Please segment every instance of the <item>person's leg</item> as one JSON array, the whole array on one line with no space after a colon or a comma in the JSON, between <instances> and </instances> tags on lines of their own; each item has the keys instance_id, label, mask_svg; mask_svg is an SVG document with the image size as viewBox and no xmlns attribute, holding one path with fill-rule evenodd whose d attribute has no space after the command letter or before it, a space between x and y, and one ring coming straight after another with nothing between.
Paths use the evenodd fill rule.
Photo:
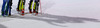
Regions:
<instances>
[{"instance_id":1,"label":"person's leg","mask_svg":"<svg viewBox=\"0 0 100 28\"><path fill-rule=\"evenodd\" d=\"M11 16L11 11L12 7L11 9L12 4L12 0L10 0L9 3L9 11L8 9L9 13L9 16Z\"/></svg>"},{"instance_id":2,"label":"person's leg","mask_svg":"<svg viewBox=\"0 0 100 28\"><path fill-rule=\"evenodd\" d=\"M17 10L18 12L19 10L20 0L18 1Z\"/></svg>"},{"instance_id":3,"label":"person's leg","mask_svg":"<svg viewBox=\"0 0 100 28\"><path fill-rule=\"evenodd\" d=\"M22 8L21 12L22 10L22 15L24 15L24 10L25 4L25 0L22 0L22 4L21 2L22 6L21 8Z\"/></svg>"},{"instance_id":4,"label":"person's leg","mask_svg":"<svg viewBox=\"0 0 100 28\"><path fill-rule=\"evenodd\" d=\"M4 12L5 8L6 0L3 0L2 11L2 16L4 16Z\"/></svg>"},{"instance_id":5,"label":"person's leg","mask_svg":"<svg viewBox=\"0 0 100 28\"><path fill-rule=\"evenodd\" d=\"M9 6L9 0L7 0L7 4L5 12L5 15L8 16L8 12Z\"/></svg>"},{"instance_id":6,"label":"person's leg","mask_svg":"<svg viewBox=\"0 0 100 28\"><path fill-rule=\"evenodd\" d=\"M34 2L33 13L36 13L36 10L35 12L36 8L36 2Z\"/></svg>"},{"instance_id":7,"label":"person's leg","mask_svg":"<svg viewBox=\"0 0 100 28\"><path fill-rule=\"evenodd\" d=\"M29 7L29 12L32 13L32 8L33 0L30 0Z\"/></svg>"},{"instance_id":8,"label":"person's leg","mask_svg":"<svg viewBox=\"0 0 100 28\"><path fill-rule=\"evenodd\" d=\"M36 3L36 9L35 10L38 15L38 13L39 3Z\"/></svg>"},{"instance_id":9,"label":"person's leg","mask_svg":"<svg viewBox=\"0 0 100 28\"><path fill-rule=\"evenodd\" d=\"M36 3L36 10L35 8L36 14L38 14L39 2L39 0L35 1Z\"/></svg>"}]
</instances>

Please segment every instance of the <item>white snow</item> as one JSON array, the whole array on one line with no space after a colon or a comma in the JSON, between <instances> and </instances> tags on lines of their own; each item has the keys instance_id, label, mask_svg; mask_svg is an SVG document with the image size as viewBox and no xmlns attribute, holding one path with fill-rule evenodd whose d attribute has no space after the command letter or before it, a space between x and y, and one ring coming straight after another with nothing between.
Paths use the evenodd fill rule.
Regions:
<instances>
[{"instance_id":1,"label":"white snow","mask_svg":"<svg viewBox=\"0 0 100 28\"><path fill-rule=\"evenodd\" d=\"M100 10L100 1L99 3L100 0L41 0L42 9L43 13L41 16L40 14L37 16L32 15L34 14L27 14L24 16L20 16L22 15L17 14L16 7L17 9L18 0L13 0L12 11L12 15L14 16L8 17L1 17L0 15L0 28L100 28L100 13L99 8ZM25 12L26 12L30 11L28 10L28 6L29 0L26 0L26 5L25 3L26 8L25 6ZM1 0L0 3L0 10L2 8L2 4L3 0ZM39 11L40 13L40 10Z\"/></svg>"}]
</instances>

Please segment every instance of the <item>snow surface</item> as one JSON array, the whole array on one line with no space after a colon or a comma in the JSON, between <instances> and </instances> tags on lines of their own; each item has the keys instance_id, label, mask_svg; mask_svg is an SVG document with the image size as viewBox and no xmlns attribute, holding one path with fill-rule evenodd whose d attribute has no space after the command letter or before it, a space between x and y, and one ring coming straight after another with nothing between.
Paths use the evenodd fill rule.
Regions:
<instances>
[{"instance_id":1,"label":"snow surface","mask_svg":"<svg viewBox=\"0 0 100 28\"><path fill-rule=\"evenodd\" d=\"M13 16L9 17L1 17L0 15L0 28L100 28L100 0L41 0L42 9L43 13L41 16L40 14L37 16L32 15L34 14L27 14L24 16L20 16L22 15L17 14L16 8L18 3L18 0L13 0L12 13ZM26 0L26 5L25 3L26 8L25 6L25 12L26 12L30 11L28 10L28 6L29 0ZM0 10L2 7L2 1L4 0L1 0L0 3Z\"/></svg>"}]
</instances>

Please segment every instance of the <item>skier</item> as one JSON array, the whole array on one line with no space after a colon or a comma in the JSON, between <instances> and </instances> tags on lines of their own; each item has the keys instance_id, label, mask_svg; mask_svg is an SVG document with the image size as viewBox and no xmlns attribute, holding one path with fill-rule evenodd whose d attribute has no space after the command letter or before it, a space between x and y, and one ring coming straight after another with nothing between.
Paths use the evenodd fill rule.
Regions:
<instances>
[{"instance_id":1,"label":"skier","mask_svg":"<svg viewBox=\"0 0 100 28\"><path fill-rule=\"evenodd\" d=\"M29 7L29 12L32 13L32 8L33 0L30 0Z\"/></svg>"},{"instance_id":2,"label":"skier","mask_svg":"<svg viewBox=\"0 0 100 28\"><path fill-rule=\"evenodd\" d=\"M11 14L11 12L12 0L3 0L2 11L2 16L10 16ZM9 12L9 13L8 14L8 12Z\"/></svg>"},{"instance_id":3,"label":"skier","mask_svg":"<svg viewBox=\"0 0 100 28\"><path fill-rule=\"evenodd\" d=\"M33 13L36 13L37 16L38 12L39 2L41 0L35 0L34 3L33 9ZM30 0L29 7L29 12L32 13L32 8L33 0Z\"/></svg>"},{"instance_id":4,"label":"skier","mask_svg":"<svg viewBox=\"0 0 100 28\"><path fill-rule=\"evenodd\" d=\"M11 16L11 12L12 6L11 8L12 4L12 0L9 0L9 4L8 15Z\"/></svg>"},{"instance_id":5,"label":"skier","mask_svg":"<svg viewBox=\"0 0 100 28\"><path fill-rule=\"evenodd\" d=\"M6 0L3 0L2 11L2 16L6 15L3 13L5 13L4 9L5 11L4 7L5 9Z\"/></svg>"},{"instance_id":6,"label":"skier","mask_svg":"<svg viewBox=\"0 0 100 28\"><path fill-rule=\"evenodd\" d=\"M24 11L25 5L25 0L19 0L17 8L18 13L21 13L21 15L24 15Z\"/></svg>"},{"instance_id":7,"label":"skier","mask_svg":"<svg viewBox=\"0 0 100 28\"><path fill-rule=\"evenodd\" d=\"M38 14L38 9L40 0L35 0L34 7L33 8L33 12L37 14L36 15Z\"/></svg>"}]
</instances>

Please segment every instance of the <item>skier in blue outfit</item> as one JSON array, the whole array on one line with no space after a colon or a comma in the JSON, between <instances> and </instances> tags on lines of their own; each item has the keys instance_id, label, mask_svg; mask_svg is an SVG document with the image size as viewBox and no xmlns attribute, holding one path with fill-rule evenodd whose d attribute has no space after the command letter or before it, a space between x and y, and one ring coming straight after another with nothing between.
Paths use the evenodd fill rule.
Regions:
<instances>
[{"instance_id":1,"label":"skier in blue outfit","mask_svg":"<svg viewBox=\"0 0 100 28\"><path fill-rule=\"evenodd\" d=\"M2 16L6 15L4 14L5 12L5 5L7 0L3 0L2 11Z\"/></svg>"},{"instance_id":2,"label":"skier in blue outfit","mask_svg":"<svg viewBox=\"0 0 100 28\"><path fill-rule=\"evenodd\" d=\"M11 14L11 12L12 0L3 0L2 11L2 16L10 16Z\"/></svg>"}]
</instances>

